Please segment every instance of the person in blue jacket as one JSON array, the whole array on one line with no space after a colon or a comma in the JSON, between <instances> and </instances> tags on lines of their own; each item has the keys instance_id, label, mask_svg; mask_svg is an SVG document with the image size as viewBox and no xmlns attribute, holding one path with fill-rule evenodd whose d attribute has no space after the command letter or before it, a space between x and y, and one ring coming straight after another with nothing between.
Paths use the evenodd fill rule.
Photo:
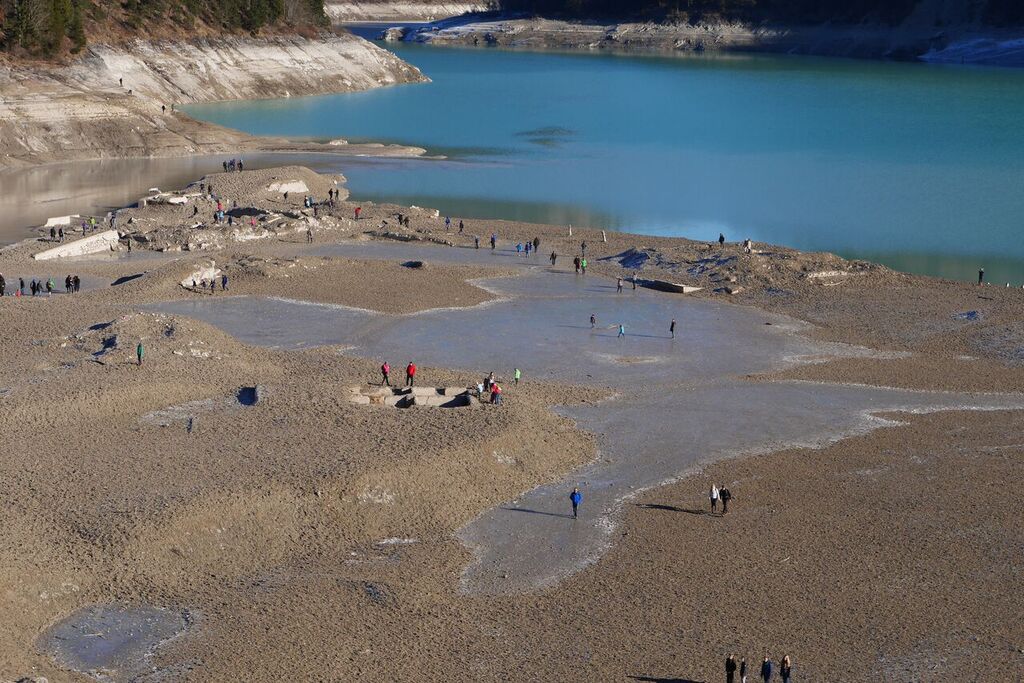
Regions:
<instances>
[{"instance_id":1,"label":"person in blue jacket","mask_svg":"<svg viewBox=\"0 0 1024 683\"><path fill-rule=\"evenodd\" d=\"M771 680L773 671L772 663L770 659L766 656L765 656L762 663L761 670L761 677L764 682L767 683Z\"/></svg>"},{"instance_id":2,"label":"person in blue jacket","mask_svg":"<svg viewBox=\"0 0 1024 683\"><path fill-rule=\"evenodd\" d=\"M570 495L571 505L572 503L573 518L576 519L578 518L578 508L582 500L582 495L578 488L574 488L573 492Z\"/></svg>"}]
</instances>

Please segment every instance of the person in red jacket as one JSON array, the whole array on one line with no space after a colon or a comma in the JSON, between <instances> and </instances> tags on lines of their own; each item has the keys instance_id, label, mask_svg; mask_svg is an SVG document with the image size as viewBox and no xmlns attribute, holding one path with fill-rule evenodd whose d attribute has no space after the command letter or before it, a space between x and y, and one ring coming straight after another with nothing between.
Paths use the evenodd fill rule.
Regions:
<instances>
[{"instance_id":1,"label":"person in red jacket","mask_svg":"<svg viewBox=\"0 0 1024 683\"><path fill-rule=\"evenodd\" d=\"M406 369L406 386L410 387L414 386L414 380L417 368L414 363L410 362Z\"/></svg>"},{"instance_id":2,"label":"person in red jacket","mask_svg":"<svg viewBox=\"0 0 1024 683\"><path fill-rule=\"evenodd\" d=\"M389 375L390 377L390 364L385 360L381 367L382 381L381 386L385 385L390 386Z\"/></svg>"}]
</instances>

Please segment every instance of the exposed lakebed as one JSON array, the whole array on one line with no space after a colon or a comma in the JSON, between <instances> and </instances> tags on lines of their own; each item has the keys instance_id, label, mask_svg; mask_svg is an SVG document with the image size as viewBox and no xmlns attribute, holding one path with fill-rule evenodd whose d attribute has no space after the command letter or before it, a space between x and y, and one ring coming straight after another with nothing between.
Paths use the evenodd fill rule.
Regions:
<instances>
[{"instance_id":1,"label":"exposed lakebed","mask_svg":"<svg viewBox=\"0 0 1024 683\"><path fill-rule=\"evenodd\" d=\"M610 387L616 396L595 405L562 407L558 410L598 436L599 458L580 470L485 513L460 531L461 540L476 551L477 561L464 572L463 589L472 593L522 593L549 586L595 561L613 540L618 510L631 495L688 473L703 464L742 454L821 444L889 424L877 414L896 411L1024 408L1024 396L927 392L801 382L758 382L743 376L832 357L877 355L865 348L813 341L802 334L806 325L741 307L643 290L616 293L613 280L556 271L517 257L513 253L381 244L324 246L318 252L349 257L519 265L520 277L491 279L480 283L501 298L478 306L398 316L283 299L229 297L158 304L152 310L202 319L251 344L295 349L335 344L354 354L393 362L466 369L469 385L493 369L503 381L519 366L525 378ZM585 492L584 519L569 519L567 494L577 484ZM675 340L668 334L668 322L675 317L679 326ZM625 324L626 337L617 338L617 324ZM587 319L596 313L599 323L593 330Z\"/></svg>"}]
</instances>

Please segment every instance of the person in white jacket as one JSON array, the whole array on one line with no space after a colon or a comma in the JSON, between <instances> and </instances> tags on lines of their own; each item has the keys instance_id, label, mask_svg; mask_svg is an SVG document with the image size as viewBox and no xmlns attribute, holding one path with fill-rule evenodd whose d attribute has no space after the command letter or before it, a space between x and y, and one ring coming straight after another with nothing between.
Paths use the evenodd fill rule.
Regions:
<instances>
[{"instance_id":1,"label":"person in white jacket","mask_svg":"<svg viewBox=\"0 0 1024 683\"><path fill-rule=\"evenodd\" d=\"M716 485L712 484L709 495L712 515L717 512L717 508L719 497L719 491Z\"/></svg>"}]
</instances>

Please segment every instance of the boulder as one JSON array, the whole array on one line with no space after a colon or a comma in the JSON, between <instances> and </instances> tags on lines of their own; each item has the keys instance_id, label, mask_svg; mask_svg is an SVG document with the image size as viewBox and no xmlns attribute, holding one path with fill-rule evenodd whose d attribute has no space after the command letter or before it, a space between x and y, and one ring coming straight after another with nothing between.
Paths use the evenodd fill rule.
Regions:
<instances>
[{"instance_id":1,"label":"boulder","mask_svg":"<svg viewBox=\"0 0 1024 683\"><path fill-rule=\"evenodd\" d=\"M35 260L43 260L79 256L116 250L119 242L119 236L117 230L107 230L75 241L62 244L33 255Z\"/></svg>"}]
</instances>

